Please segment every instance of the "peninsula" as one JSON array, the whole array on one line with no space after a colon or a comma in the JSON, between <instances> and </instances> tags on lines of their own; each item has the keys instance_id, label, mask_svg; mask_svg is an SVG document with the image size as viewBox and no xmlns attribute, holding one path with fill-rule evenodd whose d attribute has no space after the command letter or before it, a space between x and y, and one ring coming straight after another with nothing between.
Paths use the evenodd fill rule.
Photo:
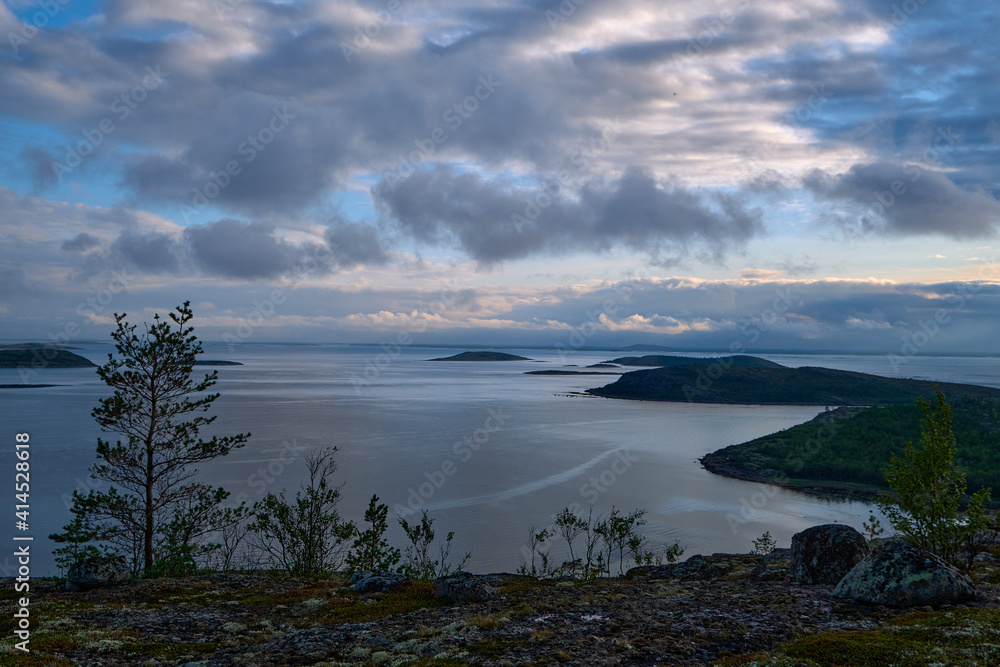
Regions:
<instances>
[{"instance_id":1,"label":"peninsula","mask_svg":"<svg viewBox=\"0 0 1000 667\"><path fill-rule=\"evenodd\" d=\"M1000 389L950 383L937 383L919 380L890 378L862 373L815 367L788 368L761 360L764 364L737 363L738 357L724 357L707 362L703 361L626 373L614 383L586 391L591 395L609 398L656 401L732 404L852 406L912 404L917 397L932 398L937 386L950 402L958 398L1000 398Z\"/></svg>"}]
</instances>

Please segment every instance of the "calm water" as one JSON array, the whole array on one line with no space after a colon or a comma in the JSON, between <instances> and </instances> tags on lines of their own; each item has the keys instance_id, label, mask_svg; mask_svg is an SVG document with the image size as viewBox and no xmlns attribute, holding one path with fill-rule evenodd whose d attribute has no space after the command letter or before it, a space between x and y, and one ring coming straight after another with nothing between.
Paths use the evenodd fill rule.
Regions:
<instances>
[{"instance_id":1,"label":"calm water","mask_svg":"<svg viewBox=\"0 0 1000 667\"><path fill-rule=\"evenodd\" d=\"M550 349L514 351L540 361L500 363L430 363L425 360L462 350L404 349L391 359L377 347L244 345L234 350L208 344L205 358L241 360L246 366L219 368L216 432L252 432L248 446L201 468L205 479L251 501L284 488L296 490L304 474L303 454L328 445L338 446L339 479L344 482L342 513L359 520L373 492L398 513L428 507L442 532L455 531L455 551L472 550L472 571L514 570L530 525L547 526L553 513L566 506L596 504L597 510L647 508L646 535L657 545L678 539L690 554L750 550L752 540L767 530L785 547L794 533L818 523L838 522L860 527L871 509L866 504L822 501L799 494L716 476L702 470L696 459L709 452L811 420L823 407L721 406L620 401L569 395L614 380L615 376L527 376L523 371L594 363L609 358L609 353L578 352L566 363ZM4 459L13 475L13 434L27 430L31 435L31 532L35 536L33 574L56 573L46 537L70 519L65 503L74 488L85 490L99 432L89 412L107 392L92 370L48 370L30 380L67 386L26 390L0 390L0 434L9 441ZM896 375L1000 386L1000 359L916 357ZM885 356L760 355L791 366L812 365L894 375ZM87 345L77 352L101 364L111 346ZM22 382L17 370L0 370L0 384ZM10 558L0 561L0 575L10 574ZM403 533L394 524L390 531L398 545Z\"/></svg>"}]
</instances>

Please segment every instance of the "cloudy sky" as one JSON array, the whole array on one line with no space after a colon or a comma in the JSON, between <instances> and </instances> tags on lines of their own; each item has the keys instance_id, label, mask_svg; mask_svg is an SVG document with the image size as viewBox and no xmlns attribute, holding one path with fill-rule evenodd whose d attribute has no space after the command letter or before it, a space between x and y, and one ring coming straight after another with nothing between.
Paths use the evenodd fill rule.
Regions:
<instances>
[{"instance_id":1,"label":"cloudy sky","mask_svg":"<svg viewBox=\"0 0 1000 667\"><path fill-rule=\"evenodd\" d=\"M585 340L588 345L648 343L697 348L902 350L909 342L921 352L999 352L1000 268L995 237L1000 220L1000 18L992 2L919 0L283 0L6 0L0 17L0 339L106 339L115 310L138 320L191 299L200 337L210 340L384 342L409 333L415 342L548 345Z\"/></svg>"}]
</instances>

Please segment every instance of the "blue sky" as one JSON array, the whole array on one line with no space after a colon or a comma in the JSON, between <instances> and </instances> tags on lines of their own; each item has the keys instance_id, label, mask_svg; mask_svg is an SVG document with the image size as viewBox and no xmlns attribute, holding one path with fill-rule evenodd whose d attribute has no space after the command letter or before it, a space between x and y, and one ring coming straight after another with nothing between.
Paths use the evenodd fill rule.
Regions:
<instances>
[{"instance_id":1,"label":"blue sky","mask_svg":"<svg viewBox=\"0 0 1000 667\"><path fill-rule=\"evenodd\" d=\"M191 299L203 339L381 343L408 331L428 343L555 345L586 325L589 345L650 343L689 348L848 349L890 353L927 328L928 318L943 320L918 351L998 353L1000 267L995 250L1000 211L1000 123L999 16L990 3L969 1L705 0L690 2L575 0L266 2L261 0L39 2L8 0L0 15L0 339L105 338L117 310L139 320Z\"/></svg>"}]
</instances>

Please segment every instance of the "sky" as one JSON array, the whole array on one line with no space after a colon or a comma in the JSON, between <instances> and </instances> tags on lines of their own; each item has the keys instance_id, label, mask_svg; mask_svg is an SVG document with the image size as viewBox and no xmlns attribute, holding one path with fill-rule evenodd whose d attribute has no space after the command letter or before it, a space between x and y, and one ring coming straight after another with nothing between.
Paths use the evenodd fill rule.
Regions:
<instances>
[{"instance_id":1,"label":"sky","mask_svg":"<svg viewBox=\"0 0 1000 667\"><path fill-rule=\"evenodd\" d=\"M986 0L436 0L172 0L6 0L0 12L0 338L11 341L106 340L120 311L137 323L191 300L198 337L229 342L385 343L587 347L650 344L687 349L859 351L884 354L1000 353L1000 268L996 240L1000 212L1000 12Z\"/></svg>"}]
</instances>

